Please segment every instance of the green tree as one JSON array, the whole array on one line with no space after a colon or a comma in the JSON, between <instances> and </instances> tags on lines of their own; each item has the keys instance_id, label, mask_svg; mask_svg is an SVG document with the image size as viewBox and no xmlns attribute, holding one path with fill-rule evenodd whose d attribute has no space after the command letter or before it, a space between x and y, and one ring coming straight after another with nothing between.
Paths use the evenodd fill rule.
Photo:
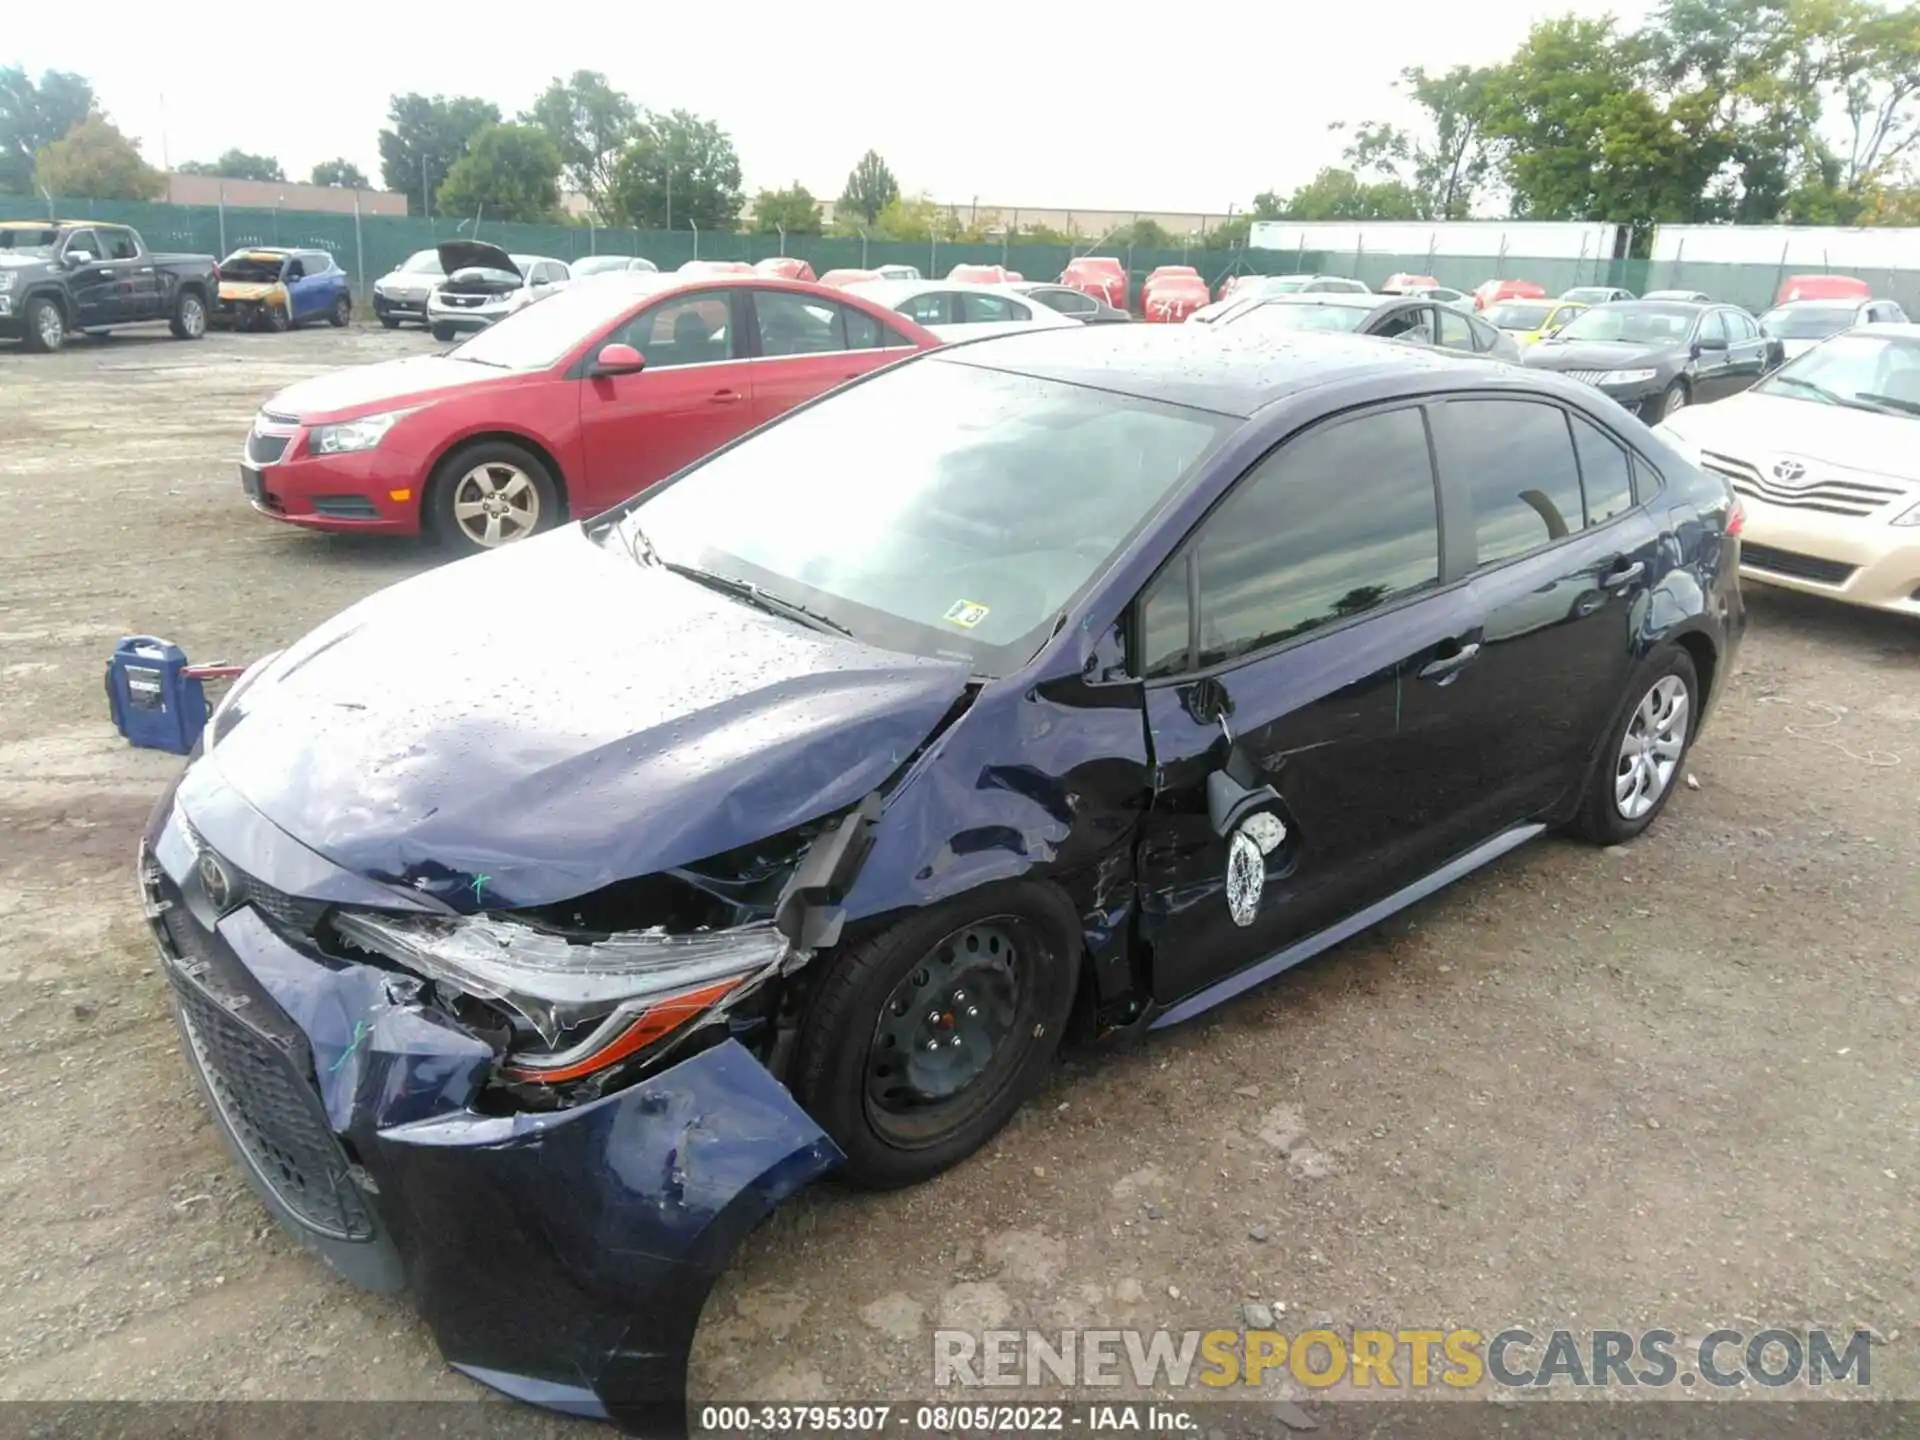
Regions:
<instances>
[{"instance_id":1,"label":"green tree","mask_svg":"<svg viewBox=\"0 0 1920 1440\"><path fill-rule=\"evenodd\" d=\"M905 197L896 195L873 219L870 229L873 238L925 242L937 237L944 238L947 227L947 214L928 196Z\"/></svg>"},{"instance_id":2,"label":"green tree","mask_svg":"<svg viewBox=\"0 0 1920 1440\"><path fill-rule=\"evenodd\" d=\"M474 214L483 219L526 222L551 221L559 205L560 154L545 133L532 125L495 124L484 127L472 136L465 154L453 165L436 198L440 213Z\"/></svg>"},{"instance_id":3,"label":"green tree","mask_svg":"<svg viewBox=\"0 0 1920 1440\"><path fill-rule=\"evenodd\" d=\"M1458 66L1435 76L1419 66L1403 70L1400 85L1426 114L1424 135L1374 120L1358 126L1344 156L1357 174L1371 174L1409 186L1415 197L1420 219L1466 219L1494 168L1496 157L1486 129L1486 119L1501 78L1497 68Z\"/></svg>"},{"instance_id":4,"label":"green tree","mask_svg":"<svg viewBox=\"0 0 1920 1440\"><path fill-rule=\"evenodd\" d=\"M634 102L599 72L579 70L568 81L556 76L530 109L520 116L521 123L536 126L546 133L563 161L566 184L586 198L603 221L608 218L608 200L619 158L634 135L640 116Z\"/></svg>"},{"instance_id":5,"label":"green tree","mask_svg":"<svg viewBox=\"0 0 1920 1440\"><path fill-rule=\"evenodd\" d=\"M276 157L251 154L235 148L224 152L217 160L209 162L188 161L178 166L178 173L190 175L213 176L229 179L274 182L285 182L286 176Z\"/></svg>"},{"instance_id":6,"label":"green tree","mask_svg":"<svg viewBox=\"0 0 1920 1440\"><path fill-rule=\"evenodd\" d=\"M836 216L850 218L856 215L870 227L874 225L883 211L900 197L900 188L894 174L877 151L871 149L863 155L849 174L846 184L836 206Z\"/></svg>"},{"instance_id":7,"label":"green tree","mask_svg":"<svg viewBox=\"0 0 1920 1440\"><path fill-rule=\"evenodd\" d=\"M1179 241L1157 221L1149 217L1142 217L1127 225L1116 229L1109 238L1107 243L1115 247L1160 250L1179 248Z\"/></svg>"},{"instance_id":8,"label":"green tree","mask_svg":"<svg viewBox=\"0 0 1920 1440\"><path fill-rule=\"evenodd\" d=\"M368 179L358 167L343 158L336 158L316 164L312 169L309 183L314 185L361 190L370 188Z\"/></svg>"},{"instance_id":9,"label":"green tree","mask_svg":"<svg viewBox=\"0 0 1920 1440\"><path fill-rule=\"evenodd\" d=\"M608 199L617 223L648 228L684 228L691 222L702 230L733 230L743 203L739 160L730 137L715 123L678 109L664 114L648 112L614 167Z\"/></svg>"},{"instance_id":10,"label":"green tree","mask_svg":"<svg viewBox=\"0 0 1920 1440\"><path fill-rule=\"evenodd\" d=\"M429 211L429 199L464 155L473 136L485 126L500 123L501 113L492 102L472 97L442 97L409 93L392 96L389 109L389 126L379 131L378 142L384 188L407 194L410 214L423 214Z\"/></svg>"},{"instance_id":11,"label":"green tree","mask_svg":"<svg viewBox=\"0 0 1920 1440\"><path fill-rule=\"evenodd\" d=\"M1407 184L1396 180L1363 182L1349 169L1326 166L1282 203L1280 218L1308 221L1339 220L1405 220L1421 218L1418 196Z\"/></svg>"},{"instance_id":12,"label":"green tree","mask_svg":"<svg viewBox=\"0 0 1920 1440\"><path fill-rule=\"evenodd\" d=\"M783 190L761 190L754 200L752 210L752 226L757 233L820 234L822 229L822 208L806 188L797 181Z\"/></svg>"},{"instance_id":13,"label":"green tree","mask_svg":"<svg viewBox=\"0 0 1920 1440\"><path fill-rule=\"evenodd\" d=\"M165 189L165 177L142 159L135 143L97 111L73 127L65 136L43 147L37 154L33 183L57 198L151 200Z\"/></svg>"},{"instance_id":14,"label":"green tree","mask_svg":"<svg viewBox=\"0 0 1920 1440\"><path fill-rule=\"evenodd\" d=\"M1204 241L1205 249L1243 248L1248 244L1252 225L1257 222L1284 218L1284 202L1275 192L1267 191L1256 194L1251 210L1242 210L1221 223L1208 229Z\"/></svg>"},{"instance_id":15,"label":"green tree","mask_svg":"<svg viewBox=\"0 0 1920 1440\"><path fill-rule=\"evenodd\" d=\"M33 190L37 154L41 149L66 136L94 112L94 96L89 82L75 73L44 71L37 85L22 67L0 67L0 194L27 195Z\"/></svg>"},{"instance_id":16,"label":"green tree","mask_svg":"<svg viewBox=\"0 0 1920 1440\"><path fill-rule=\"evenodd\" d=\"M1642 83L1648 77L1650 52L1644 37L1620 35L1613 21L1566 17L1537 25L1506 67L1487 119L1488 134L1505 147L1504 177L1516 217L1543 220L1596 220L1645 226L1661 221L1713 219L1708 193L1715 180L1734 159L1734 147L1711 94L1695 88L1661 99Z\"/></svg>"}]
</instances>

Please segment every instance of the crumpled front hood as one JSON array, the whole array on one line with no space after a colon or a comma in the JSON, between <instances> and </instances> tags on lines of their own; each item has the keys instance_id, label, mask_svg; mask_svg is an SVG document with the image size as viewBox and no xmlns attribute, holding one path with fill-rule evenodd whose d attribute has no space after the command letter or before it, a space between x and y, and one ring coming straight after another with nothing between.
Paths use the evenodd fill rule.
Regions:
<instances>
[{"instance_id":1,"label":"crumpled front hood","mask_svg":"<svg viewBox=\"0 0 1920 1440\"><path fill-rule=\"evenodd\" d=\"M1523 362L1530 367L1559 371L1578 369L1597 370L1658 367L1678 362L1679 353L1673 345L1651 345L1635 342L1613 341L1562 341L1547 339L1527 349Z\"/></svg>"},{"instance_id":2,"label":"crumpled front hood","mask_svg":"<svg viewBox=\"0 0 1920 1440\"><path fill-rule=\"evenodd\" d=\"M219 292L221 300L259 301L284 292L280 282L239 282L222 280Z\"/></svg>"},{"instance_id":3,"label":"crumpled front hood","mask_svg":"<svg viewBox=\"0 0 1920 1440\"><path fill-rule=\"evenodd\" d=\"M208 756L237 791L292 837L354 873L427 891L465 909L548 904L764 839L853 803L887 778L924 740L969 684L966 665L882 651L764 614L629 556L618 542L602 546L575 526L403 582L364 600L298 642L240 693Z\"/></svg>"},{"instance_id":4,"label":"crumpled front hood","mask_svg":"<svg viewBox=\"0 0 1920 1440\"><path fill-rule=\"evenodd\" d=\"M264 407L278 414L293 415L304 421L371 406L389 410L472 385L510 381L512 372L437 355L424 355L343 368L299 381L276 394Z\"/></svg>"}]
</instances>

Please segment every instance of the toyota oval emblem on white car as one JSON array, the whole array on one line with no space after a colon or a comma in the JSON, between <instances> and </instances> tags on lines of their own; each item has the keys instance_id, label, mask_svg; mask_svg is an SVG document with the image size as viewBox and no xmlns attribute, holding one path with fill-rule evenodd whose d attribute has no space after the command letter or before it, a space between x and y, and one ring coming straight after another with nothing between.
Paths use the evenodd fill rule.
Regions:
<instances>
[{"instance_id":1,"label":"toyota oval emblem on white car","mask_svg":"<svg viewBox=\"0 0 1920 1440\"><path fill-rule=\"evenodd\" d=\"M1797 459L1783 459L1776 462L1772 467L1773 478L1783 483L1794 484L1804 479L1807 473L1807 466Z\"/></svg>"}]
</instances>

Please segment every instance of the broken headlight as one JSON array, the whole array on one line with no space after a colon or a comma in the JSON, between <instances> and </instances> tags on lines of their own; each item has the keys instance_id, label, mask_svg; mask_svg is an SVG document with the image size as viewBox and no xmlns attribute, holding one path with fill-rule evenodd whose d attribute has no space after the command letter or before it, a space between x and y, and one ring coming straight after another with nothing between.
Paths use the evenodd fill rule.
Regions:
<instances>
[{"instance_id":1,"label":"broken headlight","mask_svg":"<svg viewBox=\"0 0 1920 1440\"><path fill-rule=\"evenodd\" d=\"M766 922L683 935L654 930L585 937L560 933L511 918L482 915L466 917L397 916L360 911L340 911L331 922L341 938L420 975L514 1013L540 1035L548 1051L508 1057L507 1074L513 1079L555 1082L578 1079L630 1057L779 967L791 951L786 937ZM558 1049L560 1040L585 1027L585 1037Z\"/></svg>"}]
</instances>

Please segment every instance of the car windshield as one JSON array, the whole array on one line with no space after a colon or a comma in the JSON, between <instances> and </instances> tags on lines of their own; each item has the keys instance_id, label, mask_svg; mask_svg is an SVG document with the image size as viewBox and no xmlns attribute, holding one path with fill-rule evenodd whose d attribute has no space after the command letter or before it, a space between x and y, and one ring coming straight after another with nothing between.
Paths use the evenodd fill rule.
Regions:
<instances>
[{"instance_id":1,"label":"car windshield","mask_svg":"<svg viewBox=\"0 0 1920 1440\"><path fill-rule=\"evenodd\" d=\"M1256 304L1235 315L1225 315L1220 318L1244 333L1289 331L1356 332L1372 311L1372 306L1329 303Z\"/></svg>"},{"instance_id":2,"label":"car windshield","mask_svg":"<svg viewBox=\"0 0 1920 1440\"><path fill-rule=\"evenodd\" d=\"M444 274L437 250L425 250L413 253L399 268L400 273L438 276Z\"/></svg>"},{"instance_id":3,"label":"car windshield","mask_svg":"<svg viewBox=\"0 0 1920 1440\"><path fill-rule=\"evenodd\" d=\"M1561 341L1612 341L1646 345L1679 344L1691 333L1699 312L1691 307L1675 305L1651 305L1640 303L1615 303L1583 311L1557 333Z\"/></svg>"},{"instance_id":4,"label":"car windshield","mask_svg":"<svg viewBox=\"0 0 1920 1440\"><path fill-rule=\"evenodd\" d=\"M240 283L271 283L279 281L287 256L258 252L236 252L220 262L220 276L224 280Z\"/></svg>"},{"instance_id":5,"label":"car windshield","mask_svg":"<svg viewBox=\"0 0 1920 1440\"><path fill-rule=\"evenodd\" d=\"M1237 422L1219 415L1093 388L939 359L901 365L790 416L705 461L676 482L646 494L617 529L639 551L638 529L662 561L748 582L882 648L969 660L978 674L1002 674L1025 662L1052 631L1053 623L1155 512L1179 480Z\"/></svg>"},{"instance_id":6,"label":"car windshield","mask_svg":"<svg viewBox=\"0 0 1920 1440\"><path fill-rule=\"evenodd\" d=\"M1615 292L1605 287L1577 287L1566 292L1561 296L1562 300L1593 304L1604 303L1613 298Z\"/></svg>"},{"instance_id":7,"label":"car windshield","mask_svg":"<svg viewBox=\"0 0 1920 1440\"><path fill-rule=\"evenodd\" d=\"M1770 335L1783 339L1802 340L1822 339L1851 327L1855 322L1857 307L1853 305L1829 305L1806 306L1794 305L1771 310L1761 317L1761 324Z\"/></svg>"},{"instance_id":8,"label":"car windshield","mask_svg":"<svg viewBox=\"0 0 1920 1440\"><path fill-rule=\"evenodd\" d=\"M1785 398L1905 416L1920 416L1920 339L1859 333L1839 335L1802 355L1754 386L1754 391Z\"/></svg>"},{"instance_id":9,"label":"car windshield","mask_svg":"<svg viewBox=\"0 0 1920 1440\"><path fill-rule=\"evenodd\" d=\"M511 370L537 370L549 368L600 328L608 327L637 304L643 291L621 283L557 289L551 297L515 312L447 352L450 358Z\"/></svg>"},{"instance_id":10,"label":"car windshield","mask_svg":"<svg viewBox=\"0 0 1920 1440\"><path fill-rule=\"evenodd\" d=\"M52 228L24 228L0 228L0 249L12 254L44 259L53 258L59 240L59 231Z\"/></svg>"},{"instance_id":11,"label":"car windshield","mask_svg":"<svg viewBox=\"0 0 1920 1440\"><path fill-rule=\"evenodd\" d=\"M1544 302L1508 302L1496 306L1489 310L1486 317L1496 327L1506 330L1530 331L1539 329L1546 321L1554 308L1552 304Z\"/></svg>"}]
</instances>

